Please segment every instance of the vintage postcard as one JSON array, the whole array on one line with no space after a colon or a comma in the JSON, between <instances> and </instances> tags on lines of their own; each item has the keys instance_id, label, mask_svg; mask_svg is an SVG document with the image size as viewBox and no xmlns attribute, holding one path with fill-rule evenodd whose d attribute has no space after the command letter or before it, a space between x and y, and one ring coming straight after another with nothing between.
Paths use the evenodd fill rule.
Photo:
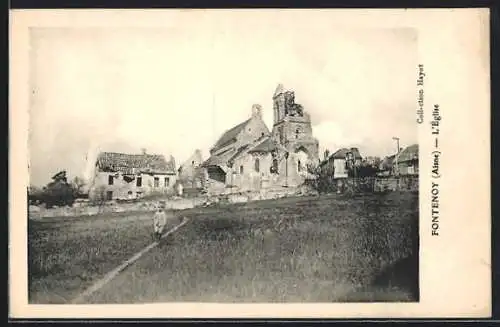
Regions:
<instances>
[{"instance_id":1,"label":"vintage postcard","mask_svg":"<svg viewBox=\"0 0 500 327\"><path fill-rule=\"evenodd\" d=\"M489 317L491 309L489 11L485 9L338 10L14 10L10 15L10 292L11 318L346 318Z\"/></svg>"}]
</instances>

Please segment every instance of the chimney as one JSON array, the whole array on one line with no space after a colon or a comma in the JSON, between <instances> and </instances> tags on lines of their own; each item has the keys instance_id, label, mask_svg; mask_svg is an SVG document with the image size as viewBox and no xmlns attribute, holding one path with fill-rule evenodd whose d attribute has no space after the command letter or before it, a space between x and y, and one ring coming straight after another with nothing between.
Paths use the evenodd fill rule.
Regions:
<instances>
[{"instance_id":1,"label":"chimney","mask_svg":"<svg viewBox=\"0 0 500 327\"><path fill-rule=\"evenodd\" d=\"M254 104L252 107L252 118L262 118L262 108L260 104Z\"/></svg>"}]
</instances>

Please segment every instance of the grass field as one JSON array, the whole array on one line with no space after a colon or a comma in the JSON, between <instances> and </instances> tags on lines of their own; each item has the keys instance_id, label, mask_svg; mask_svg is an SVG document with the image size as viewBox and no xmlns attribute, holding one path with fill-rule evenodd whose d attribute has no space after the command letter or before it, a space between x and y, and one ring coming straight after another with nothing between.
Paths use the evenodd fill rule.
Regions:
<instances>
[{"instance_id":1,"label":"grass field","mask_svg":"<svg viewBox=\"0 0 500 327\"><path fill-rule=\"evenodd\" d=\"M126 303L172 301L237 302L302 302L361 301L418 301L418 195L414 193L393 193L352 196L331 195L318 197L289 198L217 207L184 210L176 213L191 219L188 224L169 237L88 299L89 303ZM151 222L148 214L122 214L104 217L62 218L30 223L30 303L65 303L81 292L93 282L151 242ZM279 230L272 228L279 220L283 221Z\"/></svg>"}]
</instances>

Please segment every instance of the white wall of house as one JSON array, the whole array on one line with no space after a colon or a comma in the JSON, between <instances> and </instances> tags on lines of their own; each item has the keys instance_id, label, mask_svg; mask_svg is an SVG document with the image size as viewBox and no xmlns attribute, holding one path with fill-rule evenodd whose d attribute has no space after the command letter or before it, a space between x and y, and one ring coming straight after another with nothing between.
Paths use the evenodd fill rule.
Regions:
<instances>
[{"instance_id":1,"label":"white wall of house","mask_svg":"<svg viewBox=\"0 0 500 327\"><path fill-rule=\"evenodd\" d=\"M346 168L346 160L344 159L339 159L334 159L334 178L347 178L348 176L348 172Z\"/></svg>"},{"instance_id":2,"label":"white wall of house","mask_svg":"<svg viewBox=\"0 0 500 327\"><path fill-rule=\"evenodd\" d=\"M143 173L139 175L135 175L133 180L128 181L123 174L119 173L100 172L96 172L92 184L89 194L89 197L94 199L103 195L108 199L126 199L137 198L154 193L164 193L169 194L175 191L174 187L177 179L176 174L149 174Z\"/></svg>"}]
</instances>

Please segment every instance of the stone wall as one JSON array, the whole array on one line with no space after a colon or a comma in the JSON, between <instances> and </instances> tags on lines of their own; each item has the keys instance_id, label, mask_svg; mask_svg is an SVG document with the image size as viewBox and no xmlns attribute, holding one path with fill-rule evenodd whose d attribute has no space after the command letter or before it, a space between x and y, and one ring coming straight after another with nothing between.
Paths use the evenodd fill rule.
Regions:
<instances>
[{"instance_id":1,"label":"stone wall","mask_svg":"<svg viewBox=\"0 0 500 327\"><path fill-rule=\"evenodd\" d=\"M317 193L306 187L301 187L297 188L275 188L257 191L239 192L227 193L219 195L206 195L193 198L182 198L176 197L165 200L167 209L174 210L181 210L218 204L243 203L253 201L275 199L290 196L312 195ZM91 216L100 214L126 212L146 212L155 210L158 201L147 201L138 200L134 201L110 201L101 206L91 205L90 201L78 201L71 207L58 207L49 209L39 206L29 205L29 219L40 219L50 217L64 217Z\"/></svg>"},{"instance_id":2,"label":"stone wall","mask_svg":"<svg viewBox=\"0 0 500 327\"><path fill-rule=\"evenodd\" d=\"M29 215L28 213L30 219L38 219L48 217L64 217L87 216L91 216L104 213L135 212L154 211L158 202L159 201L140 201L126 202L110 201L101 206L93 205L88 202L82 203L76 203L71 207L58 207L47 209L41 206L37 206L29 205ZM201 197L197 198L192 198L188 199L184 198L176 198L165 200L167 209L176 210L182 210L192 208L203 205L205 199Z\"/></svg>"},{"instance_id":3,"label":"stone wall","mask_svg":"<svg viewBox=\"0 0 500 327\"><path fill-rule=\"evenodd\" d=\"M278 170L279 174L271 174L270 169L272 164L273 158L270 153L262 154L252 153L248 153L235 160L233 168L229 170L226 176L226 185L235 188L232 192L264 191L269 188L286 186L297 187L304 183L307 172L306 166L307 162L301 155L303 153L290 153L289 159L282 158L279 163ZM259 172L255 168L255 161L259 159ZM298 161L301 160L302 169L299 173ZM243 170L243 174L241 174L241 167Z\"/></svg>"},{"instance_id":4,"label":"stone wall","mask_svg":"<svg viewBox=\"0 0 500 327\"><path fill-rule=\"evenodd\" d=\"M419 180L418 176L407 176L397 178L393 177L387 178L376 178L374 185L374 192L389 191L417 191L419 188Z\"/></svg>"}]
</instances>

